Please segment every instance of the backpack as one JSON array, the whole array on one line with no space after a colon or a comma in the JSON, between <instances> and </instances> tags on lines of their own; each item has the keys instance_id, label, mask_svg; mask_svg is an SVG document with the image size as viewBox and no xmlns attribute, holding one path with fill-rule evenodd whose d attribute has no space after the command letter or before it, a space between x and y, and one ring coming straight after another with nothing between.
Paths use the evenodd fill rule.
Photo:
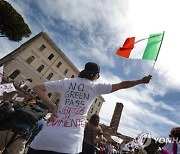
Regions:
<instances>
[{"instance_id":1,"label":"backpack","mask_svg":"<svg viewBox=\"0 0 180 154\"><path fill-rule=\"evenodd\" d=\"M45 117L48 112L48 108L45 108L37 104L33 104L29 105L25 104L22 106L18 107L15 111L13 115L13 119L20 121L21 121L28 124L28 125L33 126L37 123L36 122Z\"/></svg>"},{"instance_id":2,"label":"backpack","mask_svg":"<svg viewBox=\"0 0 180 154\"><path fill-rule=\"evenodd\" d=\"M14 109L11 102L7 101L4 101L0 103L0 122L1 122L5 121L11 117L14 112Z\"/></svg>"}]
</instances>

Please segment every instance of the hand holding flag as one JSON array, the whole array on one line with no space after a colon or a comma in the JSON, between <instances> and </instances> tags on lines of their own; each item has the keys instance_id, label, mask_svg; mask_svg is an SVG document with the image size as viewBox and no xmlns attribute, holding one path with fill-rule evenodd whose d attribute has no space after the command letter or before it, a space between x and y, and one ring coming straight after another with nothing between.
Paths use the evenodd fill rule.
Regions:
<instances>
[{"instance_id":1,"label":"hand holding flag","mask_svg":"<svg viewBox=\"0 0 180 154\"><path fill-rule=\"evenodd\" d=\"M149 76L146 76L141 79L142 83L149 83L152 78L152 75L147 75Z\"/></svg>"}]
</instances>

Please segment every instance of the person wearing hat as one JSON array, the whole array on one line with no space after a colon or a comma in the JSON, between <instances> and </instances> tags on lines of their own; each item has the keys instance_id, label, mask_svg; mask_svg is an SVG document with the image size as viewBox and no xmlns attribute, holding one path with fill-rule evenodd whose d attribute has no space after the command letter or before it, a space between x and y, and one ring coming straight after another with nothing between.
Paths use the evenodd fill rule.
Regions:
<instances>
[{"instance_id":1,"label":"person wearing hat","mask_svg":"<svg viewBox=\"0 0 180 154\"><path fill-rule=\"evenodd\" d=\"M32 142L29 149L27 154L63 154L61 153L77 154L82 151L82 147L86 117L89 109L94 100L99 96L103 94L108 94L118 90L132 87L141 84L145 84L150 82L151 76L146 76L139 80L125 81L118 83L112 84L102 83L98 83L94 82L100 77L100 68L98 64L91 62L85 63L85 68L79 73L78 77L70 78L66 78L61 80L46 82L44 84L38 85L33 88L34 92L39 96L42 101L48 105L52 112L51 116L47 122L39 133ZM54 103L51 100L47 95L47 92L55 92L60 93L61 97L58 106Z\"/></svg>"}]
</instances>

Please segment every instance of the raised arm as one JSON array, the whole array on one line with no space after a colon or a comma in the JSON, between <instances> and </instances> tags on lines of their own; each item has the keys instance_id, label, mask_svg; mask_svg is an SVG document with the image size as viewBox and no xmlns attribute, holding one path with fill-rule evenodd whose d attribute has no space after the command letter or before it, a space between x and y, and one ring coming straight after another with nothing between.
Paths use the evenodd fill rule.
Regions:
<instances>
[{"instance_id":1,"label":"raised arm","mask_svg":"<svg viewBox=\"0 0 180 154\"><path fill-rule=\"evenodd\" d=\"M33 90L39 97L43 102L44 103L49 106L49 107L51 110L52 114L54 117L58 117L57 114L57 108L56 104L52 102L50 98L48 97L46 93L46 89L44 85L45 84L40 84L42 85L38 85L34 87L33 86ZM53 122L53 117L52 120Z\"/></svg>"},{"instance_id":2,"label":"raised arm","mask_svg":"<svg viewBox=\"0 0 180 154\"><path fill-rule=\"evenodd\" d=\"M127 81L123 81L119 83L113 84L112 85L112 91L110 92L114 92L121 89L124 89L136 86L136 85L149 83L150 79L151 81L152 76L150 75L148 76L146 76L141 79L137 80Z\"/></svg>"}]
</instances>

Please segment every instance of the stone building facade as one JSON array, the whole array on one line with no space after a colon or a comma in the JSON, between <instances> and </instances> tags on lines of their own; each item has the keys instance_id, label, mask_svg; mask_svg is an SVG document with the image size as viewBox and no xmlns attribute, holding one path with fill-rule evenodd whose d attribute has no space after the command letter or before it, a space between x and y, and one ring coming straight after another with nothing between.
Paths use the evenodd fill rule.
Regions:
<instances>
[{"instance_id":1,"label":"stone building facade","mask_svg":"<svg viewBox=\"0 0 180 154\"><path fill-rule=\"evenodd\" d=\"M35 93L32 91L32 87L36 85L47 81L51 81L65 78L69 78L78 76L79 71L76 67L68 58L59 48L47 34L43 32L40 33L21 45L20 47L10 53L0 60L0 66L4 65L4 81L8 82L12 82L16 85L20 85L25 84L24 91L27 91L35 97ZM95 113L99 114L101 108L105 99L101 96L96 98L89 110L87 119L91 118L91 115ZM56 103L60 98L59 94L53 93L54 94L48 93L47 95Z\"/></svg>"}]
</instances>

